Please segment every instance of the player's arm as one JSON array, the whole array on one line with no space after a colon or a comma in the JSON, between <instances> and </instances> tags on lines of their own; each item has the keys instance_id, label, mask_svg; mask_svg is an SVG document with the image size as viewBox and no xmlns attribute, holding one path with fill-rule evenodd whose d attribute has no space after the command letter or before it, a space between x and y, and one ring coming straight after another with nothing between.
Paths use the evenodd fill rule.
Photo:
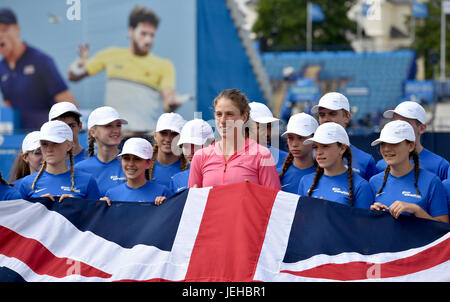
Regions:
<instances>
[{"instance_id":1,"label":"player's arm","mask_svg":"<svg viewBox=\"0 0 450 302\"><path fill-rule=\"evenodd\" d=\"M79 107L79 106L70 90L64 90L64 91L57 93L54 97L54 101L57 102L68 102L73 103L78 109Z\"/></svg>"},{"instance_id":2,"label":"player's arm","mask_svg":"<svg viewBox=\"0 0 450 302\"><path fill-rule=\"evenodd\" d=\"M89 52L89 48L88 44L81 44L80 43L78 52L79 56L70 66L69 68L68 77L69 80L75 82L79 81L89 75L85 67L88 57Z\"/></svg>"}]
</instances>

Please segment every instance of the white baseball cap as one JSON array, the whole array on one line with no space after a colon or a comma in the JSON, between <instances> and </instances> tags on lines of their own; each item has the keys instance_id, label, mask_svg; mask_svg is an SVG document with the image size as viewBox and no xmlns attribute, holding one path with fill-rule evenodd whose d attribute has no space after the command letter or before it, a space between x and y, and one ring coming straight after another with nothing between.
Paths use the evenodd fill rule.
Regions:
<instances>
[{"instance_id":1,"label":"white baseball cap","mask_svg":"<svg viewBox=\"0 0 450 302\"><path fill-rule=\"evenodd\" d=\"M380 134L380 137L371 143L371 146L374 146L380 143L384 142L392 144L396 144L406 140L415 142L415 135L414 130L408 122L400 120L396 120L387 123L383 128Z\"/></svg>"},{"instance_id":2,"label":"white baseball cap","mask_svg":"<svg viewBox=\"0 0 450 302\"><path fill-rule=\"evenodd\" d=\"M249 105L251 109L250 112L250 118L254 121L258 123L271 123L276 121L280 121L279 119L274 117L271 111L265 104L257 102L250 102Z\"/></svg>"},{"instance_id":3,"label":"white baseball cap","mask_svg":"<svg viewBox=\"0 0 450 302\"><path fill-rule=\"evenodd\" d=\"M322 144L331 144L337 142L350 146L350 143L348 135L344 128L340 125L336 123L332 122L328 122L318 126L315 132L313 137L306 140L304 142L305 145L315 142Z\"/></svg>"},{"instance_id":4,"label":"white baseball cap","mask_svg":"<svg viewBox=\"0 0 450 302\"><path fill-rule=\"evenodd\" d=\"M136 137L132 137L125 141L124 146L123 144L122 152L117 156L121 156L127 154L131 154L139 157L145 159L151 159L153 155L153 148L151 144L148 140L141 138Z\"/></svg>"},{"instance_id":5,"label":"white baseball cap","mask_svg":"<svg viewBox=\"0 0 450 302\"><path fill-rule=\"evenodd\" d=\"M49 121L45 123L41 126L39 139L56 143L61 143L65 141L73 141L73 134L71 128L64 122L57 120L52 120L54 121Z\"/></svg>"},{"instance_id":6,"label":"white baseball cap","mask_svg":"<svg viewBox=\"0 0 450 302\"><path fill-rule=\"evenodd\" d=\"M58 102L52 106L49 112L49 121L50 121L68 112L71 112L76 114L80 117L82 115L78 109L73 103L67 102Z\"/></svg>"},{"instance_id":7,"label":"white baseball cap","mask_svg":"<svg viewBox=\"0 0 450 302\"><path fill-rule=\"evenodd\" d=\"M93 110L89 116L88 121L88 129L92 128L93 126L100 125L106 125L116 120L121 120L119 121L123 124L128 124L128 121L124 119L120 118L119 113L113 108L109 106L102 106L104 107L95 108L97 109Z\"/></svg>"},{"instance_id":8,"label":"white baseball cap","mask_svg":"<svg viewBox=\"0 0 450 302\"><path fill-rule=\"evenodd\" d=\"M40 147L40 132L38 131L35 131L28 133L25 137L22 143L22 152L24 153L35 150Z\"/></svg>"},{"instance_id":9,"label":"white baseball cap","mask_svg":"<svg viewBox=\"0 0 450 302\"><path fill-rule=\"evenodd\" d=\"M421 105L416 102L410 101L404 101L396 106L394 110L388 110L383 113L383 117L388 118L392 118L394 114L395 113L402 116L406 118L415 119L417 119L420 123L425 124L426 122L426 114L425 110Z\"/></svg>"},{"instance_id":10,"label":"white baseball cap","mask_svg":"<svg viewBox=\"0 0 450 302\"><path fill-rule=\"evenodd\" d=\"M180 138L177 145L182 145L183 143L187 143L197 145L203 145L209 139L214 139L214 133L212 127L205 121L201 119L194 119L187 122L183 127L180 134Z\"/></svg>"},{"instance_id":11,"label":"white baseball cap","mask_svg":"<svg viewBox=\"0 0 450 302\"><path fill-rule=\"evenodd\" d=\"M292 115L289 119L287 126L287 130L281 136L283 137L290 133L296 134L304 137L309 136L314 133L319 125L316 119L310 115L302 112Z\"/></svg>"},{"instance_id":12,"label":"white baseball cap","mask_svg":"<svg viewBox=\"0 0 450 302\"><path fill-rule=\"evenodd\" d=\"M318 113L320 107L326 108L332 110L338 110L343 109L347 111L348 112L350 112L350 108L348 99L343 94L336 92L329 92L322 96L319 101L318 105L313 106L310 112L314 114Z\"/></svg>"},{"instance_id":13,"label":"white baseball cap","mask_svg":"<svg viewBox=\"0 0 450 302\"><path fill-rule=\"evenodd\" d=\"M170 130L175 132L180 133L182 128L185 123L185 121L181 115L177 113L171 112L169 113L164 113L160 115L157 122L155 131L158 132L165 130Z\"/></svg>"}]
</instances>

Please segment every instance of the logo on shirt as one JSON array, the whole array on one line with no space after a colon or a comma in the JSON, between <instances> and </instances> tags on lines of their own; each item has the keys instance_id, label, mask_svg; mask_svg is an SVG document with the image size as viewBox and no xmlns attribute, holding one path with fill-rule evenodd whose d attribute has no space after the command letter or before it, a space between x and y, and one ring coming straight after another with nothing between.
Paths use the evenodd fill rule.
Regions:
<instances>
[{"instance_id":1,"label":"logo on shirt","mask_svg":"<svg viewBox=\"0 0 450 302\"><path fill-rule=\"evenodd\" d=\"M80 193L80 190L76 188L75 187L72 191L70 187L65 186L61 186L61 189L64 191L68 191L73 192Z\"/></svg>"},{"instance_id":2,"label":"logo on shirt","mask_svg":"<svg viewBox=\"0 0 450 302\"><path fill-rule=\"evenodd\" d=\"M114 181L117 181L126 180L126 177L111 176L110 175L110 179Z\"/></svg>"},{"instance_id":3,"label":"logo on shirt","mask_svg":"<svg viewBox=\"0 0 450 302\"><path fill-rule=\"evenodd\" d=\"M23 73L26 75L30 75L35 73L35 69L34 65L26 65L24 68Z\"/></svg>"},{"instance_id":4,"label":"logo on shirt","mask_svg":"<svg viewBox=\"0 0 450 302\"><path fill-rule=\"evenodd\" d=\"M332 190L333 192L349 196L349 192L343 191L339 188L335 187L333 187Z\"/></svg>"},{"instance_id":5,"label":"logo on shirt","mask_svg":"<svg viewBox=\"0 0 450 302\"><path fill-rule=\"evenodd\" d=\"M48 188L43 188L41 189L35 190L35 193L38 193L42 191L47 189Z\"/></svg>"},{"instance_id":6,"label":"logo on shirt","mask_svg":"<svg viewBox=\"0 0 450 302\"><path fill-rule=\"evenodd\" d=\"M420 195L416 194L412 194L411 192L407 191L402 191L402 195L409 197L412 197L420 199L421 197Z\"/></svg>"},{"instance_id":7,"label":"logo on shirt","mask_svg":"<svg viewBox=\"0 0 450 302\"><path fill-rule=\"evenodd\" d=\"M4 74L1 78L2 83L3 82L7 81L8 78L8 74Z\"/></svg>"}]
</instances>

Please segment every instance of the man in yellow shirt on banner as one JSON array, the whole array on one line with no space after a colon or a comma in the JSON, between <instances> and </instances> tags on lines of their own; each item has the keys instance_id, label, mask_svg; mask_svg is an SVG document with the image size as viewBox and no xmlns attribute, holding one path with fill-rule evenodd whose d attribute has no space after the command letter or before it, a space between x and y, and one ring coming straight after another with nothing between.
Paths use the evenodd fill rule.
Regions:
<instances>
[{"instance_id":1,"label":"man in yellow shirt on banner","mask_svg":"<svg viewBox=\"0 0 450 302\"><path fill-rule=\"evenodd\" d=\"M155 36L159 22L159 18L153 11L141 6L136 6L130 14L128 35L130 40L130 48L109 47L96 53L92 58L88 59L88 45L80 45L80 57L70 65L68 77L70 81L77 81L105 70L107 75L107 82L105 92L105 105L115 108L123 117L129 121L128 130L134 132L147 132L155 129L157 120L162 113L172 111L180 105L176 100L175 91L175 70L171 61L154 55L150 52Z\"/></svg>"}]
</instances>

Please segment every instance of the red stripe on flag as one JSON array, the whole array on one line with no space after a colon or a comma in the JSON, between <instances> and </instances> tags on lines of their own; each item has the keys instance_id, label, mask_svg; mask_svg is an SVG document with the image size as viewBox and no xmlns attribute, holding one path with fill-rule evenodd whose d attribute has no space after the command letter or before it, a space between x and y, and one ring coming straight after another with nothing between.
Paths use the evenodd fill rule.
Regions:
<instances>
[{"instance_id":1,"label":"red stripe on flag","mask_svg":"<svg viewBox=\"0 0 450 302\"><path fill-rule=\"evenodd\" d=\"M69 258L63 258L57 257L42 244L37 240L24 237L17 233L3 226L0 226L0 254L10 257L19 259L29 267L36 273L42 275L47 275L60 278L75 274L87 277L111 278L111 275L82 262L75 261Z\"/></svg>"},{"instance_id":2,"label":"red stripe on flag","mask_svg":"<svg viewBox=\"0 0 450 302\"><path fill-rule=\"evenodd\" d=\"M245 282L252 281L264 239L273 204L278 191L262 186L242 183L233 187L231 191L228 186L220 186L214 187L210 190L201 223L191 256L186 276L186 281L212 281L216 282L237 281Z\"/></svg>"},{"instance_id":3,"label":"red stripe on flag","mask_svg":"<svg viewBox=\"0 0 450 302\"><path fill-rule=\"evenodd\" d=\"M420 252L412 256L384 263L378 264L358 261L340 264L333 264L333 263L321 265L310 269L298 272L285 270L280 272L304 277L328 279L345 281L356 280L361 280L375 278L385 278L398 277L422 271L433 267L450 260L450 238L434 246Z\"/></svg>"}]
</instances>

